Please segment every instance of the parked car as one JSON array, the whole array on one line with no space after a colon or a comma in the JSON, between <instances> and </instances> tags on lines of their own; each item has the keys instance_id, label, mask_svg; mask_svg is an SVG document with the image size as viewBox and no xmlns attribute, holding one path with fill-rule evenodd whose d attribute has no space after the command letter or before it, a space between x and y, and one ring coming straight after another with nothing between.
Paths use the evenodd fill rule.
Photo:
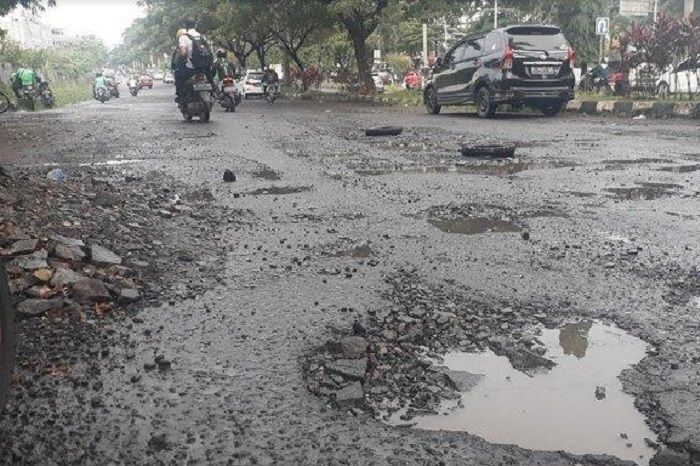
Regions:
<instances>
[{"instance_id":1,"label":"parked car","mask_svg":"<svg viewBox=\"0 0 700 466\"><path fill-rule=\"evenodd\" d=\"M154 84L152 79L151 76L147 75L141 75L139 79L139 90L146 88L150 90L152 89Z\"/></svg>"},{"instance_id":2,"label":"parked car","mask_svg":"<svg viewBox=\"0 0 700 466\"><path fill-rule=\"evenodd\" d=\"M169 72L165 74L163 81L166 84L174 84L175 80L173 74L170 72Z\"/></svg>"},{"instance_id":3,"label":"parked car","mask_svg":"<svg viewBox=\"0 0 700 466\"><path fill-rule=\"evenodd\" d=\"M263 76L263 72L260 70L248 70L246 73L244 83L245 81L245 91L244 95L246 99L250 96L262 96L263 94L262 80Z\"/></svg>"},{"instance_id":4,"label":"parked car","mask_svg":"<svg viewBox=\"0 0 700 466\"><path fill-rule=\"evenodd\" d=\"M413 70L407 72L404 78L404 88L408 90L415 90L420 89L422 85L422 81L420 73Z\"/></svg>"},{"instance_id":5,"label":"parked car","mask_svg":"<svg viewBox=\"0 0 700 466\"><path fill-rule=\"evenodd\" d=\"M674 68L669 69L666 73L663 73L659 79L656 87L658 96L665 98L672 94L696 94L700 92L700 57L695 57L684 60Z\"/></svg>"},{"instance_id":6,"label":"parked car","mask_svg":"<svg viewBox=\"0 0 700 466\"><path fill-rule=\"evenodd\" d=\"M424 92L424 101L429 112L435 115L441 111L442 106L476 103L478 116L488 118L493 117L499 105L508 104L517 108L527 105L542 111L546 116L555 116L563 109L566 103L574 98L575 77L573 71L575 53L558 27L543 25L513 25L486 33L470 35L453 46L444 57L439 57L432 71L432 76Z\"/></svg>"},{"instance_id":7,"label":"parked car","mask_svg":"<svg viewBox=\"0 0 700 466\"><path fill-rule=\"evenodd\" d=\"M384 81L380 75L378 74L372 74L372 76L375 86L377 92L382 94L385 90L385 85Z\"/></svg>"},{"instance_id":8,"label":"parked car","mask_svg":"<svg viewBox=\"0 0 700 466\"><path fill-rule=\"evenodd\" d=\"M161 71L156 71L153 75L153 79L159 81L163 81L165 76L165 74Z\"/></svg>"}]
</instances>

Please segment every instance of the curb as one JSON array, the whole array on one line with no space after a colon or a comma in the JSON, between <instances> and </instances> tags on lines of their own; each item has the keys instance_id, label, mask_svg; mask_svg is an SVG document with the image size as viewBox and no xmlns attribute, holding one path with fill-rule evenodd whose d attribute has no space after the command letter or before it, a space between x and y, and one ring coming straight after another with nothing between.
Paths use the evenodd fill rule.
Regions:
<instances>
[{"instance_id":1,"label":"curb","mask_svg":"<svg viewBox=\"0 0 700 466\"><path fill-rule=\"evenodd\" d=\"M629 117L636 117L643 116L647 118L681 118L700 119L700 102L686 103L642 101L587 101L573 100L568 103L566 110L568 112L589 115L613 115Z\"/></svg>"},{"instance_id":2,"label":"curb","mask_svg":"<svg viewBox=\"0 0 700 466\"><path fill-rule=\"evenodd\" d=\"M700 102L685 103L642 101L588 101L574 100L567 103L566 112L588 115L612 115L626 117L638 117L642 115L646 118L677 118L700 119ZM388 98L380 96L359 96L344 94L320 94L295 93L285 95L286 98L310 101L360 103L370 103L374 105L393 105Z\"/></svg>"}]
</instances>

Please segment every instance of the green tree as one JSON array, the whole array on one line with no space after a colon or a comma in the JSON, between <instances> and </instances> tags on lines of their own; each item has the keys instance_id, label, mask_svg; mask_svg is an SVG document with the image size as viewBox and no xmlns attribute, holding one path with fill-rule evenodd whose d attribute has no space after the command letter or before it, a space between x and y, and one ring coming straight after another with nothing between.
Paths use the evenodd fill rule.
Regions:
<instances>
[{"instance_id":1,"label":"green tree","mask_svg":"<svg viewBox=\"0 0 700 466\"><path fill-rule=\"evenodd\" d=\"M41 0L0 0L0 16L4 16L13 10L16 6L22 6L26 8L32 8L43 9L43 6ZM48 0L47 5L50 6L55 6L55 0Z\"/></svg>"}]
</instances>

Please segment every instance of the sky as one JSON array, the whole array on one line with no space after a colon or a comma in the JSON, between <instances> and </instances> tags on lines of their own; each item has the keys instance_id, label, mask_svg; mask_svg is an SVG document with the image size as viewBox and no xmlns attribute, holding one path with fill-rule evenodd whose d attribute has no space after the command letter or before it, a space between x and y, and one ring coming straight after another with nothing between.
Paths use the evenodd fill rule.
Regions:
<instances>
[{"instance_id":1,"label":"sky","mask_svg":"<svg viewBox=\"0 0 700 466\"><path fill-rule=\"evenodd\" d=\"M110 47L120 44L124 30L137 18L145 15L143 8L139 7L136 0L56 0L57 5L52 8L47 8L46 12L42 14L43 21L55 27L63 29L70 34L91 34L101 39Z\"/></svg>"}]
</instances>

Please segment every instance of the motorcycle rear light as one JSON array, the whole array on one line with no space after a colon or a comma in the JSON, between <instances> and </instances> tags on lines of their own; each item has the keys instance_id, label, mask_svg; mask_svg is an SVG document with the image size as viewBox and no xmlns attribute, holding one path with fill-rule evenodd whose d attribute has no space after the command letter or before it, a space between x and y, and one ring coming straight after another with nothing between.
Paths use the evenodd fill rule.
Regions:
<instances>
[{"instance_id":1,"label":"motorcycle rear light","mask_svg":"<svg viewBox=\"0 0 700 466\"><path fill-rule=\"evenodd\" d=\"M568 60L572 69L574 66L574 65L576 58L576 53L574 49L570 47L568 49Z\"/></svg>"},{"instance_id":2,"label":"motorcycle rear light","mask_svg":"<svg viewBox=\"0 0 700 466\"><path fill-rule=\"evenodd\" d=\"M501 66L503 70L510 70L513 68L514 50L510 47L505 50L502 62L502 66Z\"/></svg>"}]
</instances>

